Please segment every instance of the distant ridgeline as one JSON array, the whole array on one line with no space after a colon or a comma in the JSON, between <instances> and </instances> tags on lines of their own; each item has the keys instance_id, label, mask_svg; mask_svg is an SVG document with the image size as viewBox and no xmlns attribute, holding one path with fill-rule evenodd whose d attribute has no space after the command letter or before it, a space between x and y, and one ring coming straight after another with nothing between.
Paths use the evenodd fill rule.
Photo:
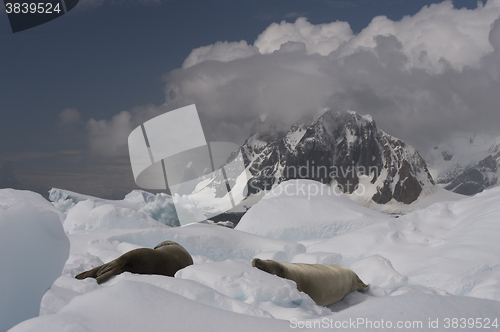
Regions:
<instances>
[{"instance_id":1,"label":"distant ridgeline","mask_svg":"<svg viewBox=\"0 0 500 332\"><path fill-rule=\"evenodd\" d=\"M434 168L440 169L437 175L435 173L436 182L441 186L448 190L461 194L468 195L474 195L488 188L498 185L498 179L500 171L500 138L487 149L484 149L479 146L468 153L464 153L459 151L455 153L445 149L435 148L436 153L434 163L442 166ZM474 138L471 138L469 143L474 145Z\"/></svg>"},{"instance_id":2,"label":"distant ridgeline","mask_svg":"<svg viewBox=\"0 0 500 332\"><path fill-rule=\"evenodd\" d=\"M302 122L296 123L288 130L278 131L276 127L269 128L268 124L260 123L255 126L251 135L242 146L245 162L253 176L249 184L249 194L269 189L287 179L309 179L336 186L341 191L346 194L363 196L380 204L385 204L393 200L406 204L414 202L426 188L435 185L424 161L414 148L378 129L373 119L369 115L362 116L354 112L336 113L328 110L321 117L308 123Z\"/></svg>"}]
</instances>

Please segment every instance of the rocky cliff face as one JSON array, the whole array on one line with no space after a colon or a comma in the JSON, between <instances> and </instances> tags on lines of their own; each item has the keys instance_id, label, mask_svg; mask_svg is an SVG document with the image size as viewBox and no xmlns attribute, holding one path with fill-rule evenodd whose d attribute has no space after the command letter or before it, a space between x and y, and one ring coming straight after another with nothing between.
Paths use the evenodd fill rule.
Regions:
<instances>
[{"instance_id":1,"label":"rocky cliff face","mask_svg":"<svg viewBox=\"0 0 500 332\"><path fill-rule=\"evenodd\" d=\"M336 113L328 111L314 121L297 123L287 130L278 130L263 123L255 127L253 133L242 146L245 160L253 177L249 186L250 193L267 190L283 181L290 179L310 179L335 186L344 193L363 195L377 203L382 204L388 203L393 199L402 203L409 204L415 201L426 187L434 186L434 182L427 169L425 162L412 147L378 129L371 116L362 116L353 112Z\"/></svg>"},{"instance_id":2,"label":"rocky cliff face","mask_svg":"<svg viewBox=\"0 0 500 332\"><path fill-rule=\"evenodd\" d=\"M489 155L485 158L476 163L463 167L458 166L452 170L444 174L437 179L437 183L444 186L445 189L461 194L468 195L474 195L482 191L487 188L497 185L500 156L500 152L498 153Z\"/></svg>"}]
</instances>

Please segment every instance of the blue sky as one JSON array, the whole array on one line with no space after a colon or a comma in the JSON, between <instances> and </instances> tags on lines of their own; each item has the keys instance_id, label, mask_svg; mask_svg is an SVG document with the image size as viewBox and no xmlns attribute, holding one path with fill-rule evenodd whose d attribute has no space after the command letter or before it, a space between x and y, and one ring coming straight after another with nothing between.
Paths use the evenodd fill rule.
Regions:
<instances>
[{"instance_id":1,"label":"blue sky","mask_svg":"<svg viewBox=\"0 0 500 332\"><path fill-rule=\"evenodd\" d=\"M15 34L11 33L6 13L0 13L0 94L0 186L34 190L44 194L53 186L105 197L120 198L126 193L137 188L134 184L126 155L122 153L111 154L104 158L100 153L93 153L91 135L100 119L106 126L121 111L132 112L136 107L158 109L166 100L166 81L172 82L193 69L179 69L193 49L223 41L236 42L244 39L250 46L273 22L279 23L284 20L292 24L300 17L306 17L311 25L327 24L338 20L348 22L355 36L368 26L374 17L384 14L390 20L397 22L407 15L412 16L418 13L424 5L441 2L428 0L335 0L199 1L110 1L82 0L72 12L44 25ZM452 1L455 8L476 9L476 1ZM176 103L166 103L165 110ZM204 71L202 64L193 67ZM92 118L97 121L89 124Z\"/></svg>"}]
</instances>

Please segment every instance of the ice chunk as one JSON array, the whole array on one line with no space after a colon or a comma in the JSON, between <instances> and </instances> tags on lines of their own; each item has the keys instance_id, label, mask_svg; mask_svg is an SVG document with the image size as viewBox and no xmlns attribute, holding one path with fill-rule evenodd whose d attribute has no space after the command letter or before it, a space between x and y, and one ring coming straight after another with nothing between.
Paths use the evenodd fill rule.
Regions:
<instances>
[{"instance_id":1,"label":"ice chunk","mask_svg":"<svg viewBox=\"0 0 500 332\"><path fill-rule=\"evenodd\" d=\"M0 192L0 267L0 330L5 331L19 322L38 315L40 308L40 302L43 295L61 273L65 262L69 254L69 241L63 229L61 222L61 213L40 195L30 192L3 188Z\"/></svg>"},{"instance_id":2,"label":"ice chunk","mask_svg":"<svg viewBox=\"0 0 500 332\"><path fill-rule=\"evenodd\" d=\"M179 221L172 197L163 193L155 195L154 199L147 197L148 202L143 206L138 210L148 215L152 218L168 226L180 226Z\"/></svg>"},{"instance_id":3,"label":"ice chunk","mask_svg":"<svg viewBox=\"0 0 500 332\"><path fill-rule=\"evenodd\" d=\"M82 201L89 200L96 202L103 202L106 200L91 196L77 193L67 190L60 189L56 188L52 188L49 192L49 199L56 208L65 213L66 213L78 203Z\"/></svg>"},{"instance_id":4,"label":"ice chunk","mask_svg":"<svg viewBox=\"0 0 500 332\"><path fill-rule=\"evenodd\" d=\"M260 317L272 318L272 315L256 306L234 299L200 283L188 279L174 278L157 275L143 275L133 274L126 272L110 280L106 285L112 285L120 282L124 280L145 282L177 294L189 299L214 307L225 310L253 316Z\"/></svg>"},{"instance_id":5,"label":"ice chunk","mask_svg":"<svg viewBox=\"0 0 500 332\"><path fill-rule=\"evenodd\" d=\"M238 300L251 304L256 305L271 313L276 318L284 319L299 318L310 318L324 316L330 314L329 310L318 306L314 302L309 296L297 290L295 282L272 275L251 266L250 261L234 260L229 260L222 262L218 262L189 266L177 272L175 276L179 278L188 279L196 281L214 289L221 293ZM289 310L282 310L285 308Z\"/></svg>"},{"instance_id":6,"label":"ice chunk","mask_svg":"<svg viewBox=\"0 0 500 332\"><path fill-rule=\"evenodd\" d=\"M165 226L143 213L136 210L117 206L110 204L105 204L96 206L96 202L89 200L78 202L69 212L64 223L64 229L71 233L81 230L87 230L97 228L148 228Z\"/></svg>"},{"instance_id":7,"label":"ice chunk","mask_svg":"<svg viewBox=\"0 0 500 332\"><path fill-rule=\"evenodd\" d=\"M378 221L387 220L385 215L361 206L351 200L344 195L334 192L327 186L318 182L309 180L289 180L282 183L266 194L263 199L251 208L242 218L235 229L272 238L295 241L319 238L327 238L348 232L369 225Z\"/></svg>"},{"instance_id":8,"label":"ice chunk","mask_svg":"<svg viewBox=\"0 0 500 332\"><path fill-rule=\"evenodd\" d=\"M142 190L134 190L125 196L124 200L125 200L142 203L149 203L154 201L156 197L157 196L153 194Z\"/></svg>"},{"instance_id":9,"label":"ice chunk","mask_svg":"<svg viewBox=\"0 0 500 332\"><path fill-rule=\"evenodd\" d=\"M408 282L408 278L402 275L395 270L389 260L380 255L376 254L366 258L358 260L351 265L351 267L366 284L373 284L385 289L391 290L393 291L400 287L405 286Z\"/></svg>"},{"instance_id":10,"label":"ice chunk","mask_svg":"<svg viewBox=\"0 0 500 332\"><path fill-rule=\"evenodd\" d=\"M236 329L240 332L267 331L290 331L289 322L280 320L243 315L212 307L189 299L148 283L133 281L122 281L108 287L102 287L96 290L77 297L56 314L52 315L46 315L26 321L14 327L10 332L61 332L65 331L86 332L104 332L171 331L232 331Z\"/></svg>"},{"instance_id":11,"label":"ice chunk","mask_svg":"<svg viewBox=\"0 0 500 332\"><path fill-rule=\"evenodd\" d=\"M183 227L167 228L158 228L150 230L142 230L134 231L119 235L111 236L106 240L132 243L141 246L153 248L157 244L167 240L175 241L182 245L191 255L197 255L204 256L214 261L220 261L228 259L244 259L249 260L259 253L265 251L282 251L286 253L288 257L292 257L299 253L305 252L305 247L301 244L288 241L272 239L214 225L204 224L191 224Z\"/></svg>"}]
</instances>

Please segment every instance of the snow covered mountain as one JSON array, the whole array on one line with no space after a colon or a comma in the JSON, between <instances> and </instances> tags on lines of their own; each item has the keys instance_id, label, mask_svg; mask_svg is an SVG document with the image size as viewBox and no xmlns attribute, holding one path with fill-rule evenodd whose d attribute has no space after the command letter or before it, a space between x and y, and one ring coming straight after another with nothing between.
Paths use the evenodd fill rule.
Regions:
<instances>
[{"instance_id":1,"label":"snow covered mountain","mask_svg":"<svg viewBox=\"0 0 500 332\"><path fill-rule=\"evenodd\" d=\"M253 176L248 189L251 194L270 189L274 186L288 179L309 179L332 185L362 204L368 204L372 201L379 204L385 204L393 201L406 204L414 203L425 190L435 185L424 161L414 148L378 129L374 120L368 115L362 116L354 112L337 112L327 111L312 121L296 123L288 130L262 122L255 126L252 134L242 146L245 156L245 163Z\"/></svg>"},{"instance_id":2,"label":"snow covered mountain","mask_svg":"<svg viewBox=\"0 0 500 332\"><path fill-rule=\"evenodd\" d=\"M460 194L469 195L474 195L486 189L497 185L500 172L500 137L495 140L485 137L472 135L469 137L456 137L452 143L443 144L436 146L432 152L428 163L431 173L438 184L446 189Z\"/></svg>"}]
</instances>

